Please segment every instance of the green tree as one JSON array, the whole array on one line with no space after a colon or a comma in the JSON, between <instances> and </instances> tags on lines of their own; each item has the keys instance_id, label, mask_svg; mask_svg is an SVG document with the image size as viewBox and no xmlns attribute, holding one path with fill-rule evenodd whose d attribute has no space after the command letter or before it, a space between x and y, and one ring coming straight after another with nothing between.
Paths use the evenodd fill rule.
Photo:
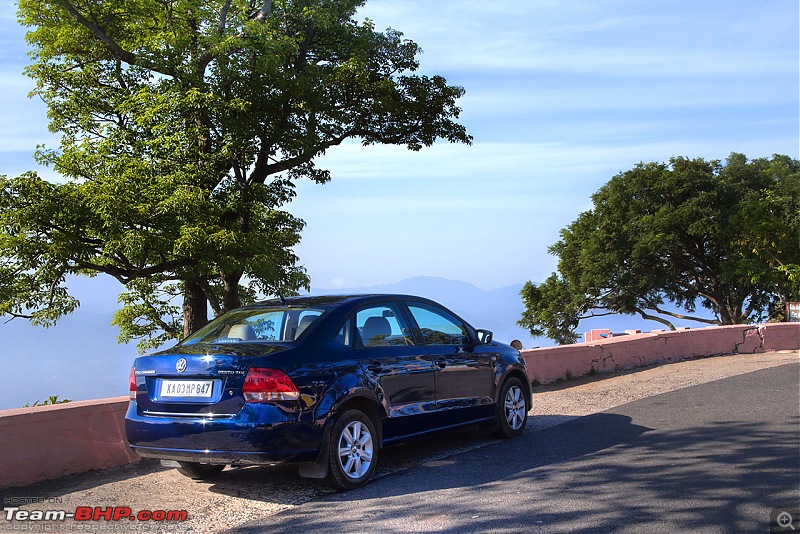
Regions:
<instances>
[{"instance_id":1,"label":"green tree","mask_svg":"<svg viewBox=\"0 0 800 534\"><path fill-rule=\"evenodd\" d=\"M439 76L417 75L419 47L394 30L376 32L371 21L358 22L353 18L363 0L204 1L188 0L20 0L19 19L29 30L32 63L25 72L37 82L33 93L47 104L51 130L62 135L58 150L38 149L37 160L54 168L66 181L52 184L32 173L0 182L0 312L49 325L78 305L64 284L66 275L110 274L126 285L115 321L121 327L121 339L144 338L143 349L193 331L206 322L208 305L217 314L253 299L258 294L288 294L308 285L307 275L292 252L304 223L281 208L295 196L294 182L304 177L322 184L330 179L329 171L315 167L315 159L346 140L403 145L414 151L440 140L469 143L472 139L456 121L461 110L455 104L464 91Z\"/></svg>"},{"instance_id":2,"label":"green tree","mask_svg":"<svg viewBox=\"0 0 800 534\"><path fill-rule=\"evenodd\" d=\"M671 318L689 319L711 324L735 324L766 319L788 299L798 297L800 286L794 271L800 263L800 162L783 155L749 161L744 155L732 153L725 163L700 159L672 158L669 163L639 163L635 168L614 177L592 197L594 208L581 214L577 220L561 231L561 239L548 250L559 258L558 271L540 284L528 282L521 292L526 309L519 323L534 335L545 335L563 344L578 340L575 331L581 319L605 314L636 314L674 329ZM698 305L710 311L714 318L695 315ZM686 313L672 311L669 302Z\"/></svg>"}]
</instances>

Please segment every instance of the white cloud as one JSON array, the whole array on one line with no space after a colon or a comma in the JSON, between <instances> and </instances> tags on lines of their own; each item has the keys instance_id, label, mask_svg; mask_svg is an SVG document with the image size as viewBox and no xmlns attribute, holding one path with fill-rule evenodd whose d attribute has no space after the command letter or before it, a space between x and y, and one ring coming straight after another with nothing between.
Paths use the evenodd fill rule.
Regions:
<instances>
[{"instance_id":1,"label":"white cloud","mask_svg":"<svg viewBox=\"0 0 800 534\"><path fill-rule=\"evenodd\" d=\"M746 14L763 20L762 26L740 20L740 13L724 2L710 2L698 7L692 2L653 3L648 1L634 2L520 2L508 0L492 2L431 2L400 0L371 2L361 11L375 19L379 28L389 25L404 31L427 51L422 60L424 69L480 72L490 76L505 72L553 72L585 75L589 74L668 78L740 76L745 73L762 75L796 67L794 58L774 53L771 35L780 31L796 32L796 21L775 16L775 11L786 6L754 5Z\"/></svg>"},{"instance_id":2,"label":"white cloud","mask_svg":"<svg viewBox=\"0 0 800 534\"><path fill-rule=\"evenodd\" d=\"M348 181L353 180L376 182L398 180L410 185L457 179L489 179L502 181L502 177L517 179L521 177L550 178L561 176L577 177L600 170L613 169L617 172L630 168L639 161L665 161L672 155L723 157L733 150L745 152L755 157L771 155L775 150L770 151L765 140L755 140L740 148L709 140L701 143L693 139L680 140L653 140L636 144L608 146L602 144L536 143L495 142L479 143L469 146L439 143L415 153L402 147L381 145L365 147L353 142L346 143L329 151L319 162L319 166L331 170L334 180Z\"/></svg>"},{"instance_id":3,"label":"white cloud","mask_svg":"<svg viewBox=\"0 0 800 534\"><path fill-rule=\"evenodd\" d=\"M798 93L797 2L766 0L758 2L705 1L595 0L462 0L455 2L416 0L369 0L361 13L374 19L378 28L395 27L427 51L420 59L423 73L439 73L468 90L461 102L463 122L475 137L474 146L439 144L416 153L394 146L363 147L354 141L332 149L317 164L332 171L333 181L324 186L300 182L298 197L289 209L309 223L298 251L314 277L323 272L328 286L342 287L394 281L421 273L462 279L488 287L546 276L555 265L545 249L558 238L558 231L591 205L590 196L612 176L642 161L665 161L674 155L723 159L733 150L755 158L778 152L798 157ZM44 105L26 98L33 83L20 74L27 61L24 30L14 22L14 6L2 11L0 42L9 44L0 53L0 87L5 107L0 122L0 174L31 167L31 154L39 142L57 147L56 138L48 133ZM465 261L456 252L473 251L475 242L514 254L471 254ZM442 234L446 246L426 237Z\"/></svg>"}]
</instances>

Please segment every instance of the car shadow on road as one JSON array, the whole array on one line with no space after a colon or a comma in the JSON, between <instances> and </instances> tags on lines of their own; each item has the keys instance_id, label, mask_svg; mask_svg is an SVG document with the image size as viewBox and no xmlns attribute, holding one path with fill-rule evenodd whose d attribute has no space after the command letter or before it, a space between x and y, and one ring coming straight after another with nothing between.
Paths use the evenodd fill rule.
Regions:
<instances>
[{"instance_id":1,"label":"car shadow on road","mask_svg":"<svg viewBox=\"0 0 800 534\"><path fill-rule=\"evenodd\" d=\"M492 445L437 461L426 462L419 477L412 486L406 488L389 483L381 485L380 495L388 497L420 492L479 485L518 476L529 470L570 461L619 445L632 442L651 429L633 424L630 417L611 413L599 413L575 419L538 431L528 431L519 438L495 441ZM376 492L359 490L345 494L348 500L374 498ZM558 419L562 416L549 416Z\"/></svg>"},{"instance_id":2,"label":"car shadow on road","mask_svg":"<svg viewBox=\"0 0 800 534\"><path fill-rule=\"evenodd\" d=\"M353 501L404 496L476 484L483 484L519 475L523 472L538 467L563 462L630 441L648 430L644 427L632 425L629 417L610 414L596 414L564 423L542 431L529 430L517 439L501 440L473 429L458 430L382 450L381 467L378 478L363 488L346 492L334 492L330 489L327 496L317 495L317 501ZM303 531L335 531L338 527L328 521L326 514L306 514L298 527ZM242 479L212 485L211 491L242 497ZM589 428L600 429L589 443L577 438L585 434ZM262 526L245 526L236 526L236 532L262 532ZM396 485L398 472L413 479L412 483ZM273 479L278 473L265 468L262 475ZM558 421L574 418L570 416L546 416ZM283 471L287 467L275 466ZM252 470L254 476L260 474Z\"/></svg>"},{"instance_id":3,"label":"car shadow on road","mask_svg":"<svg viewBox=\"0 0 800 534\"><path fill-rule=\"evenodd\" d=\"M278 504L299 504L320 496L339 492L328 487L325 480L300 478L295 464L276 464L268 466L228 469L213 479L209 491L225 495L255 500L266 500ZM490 432L472 426L443 433L439 433L382 449L373 481L416 467L451 465L454 456L493 445L501 444L506 441L493 436ZM530 420L529 425L536 428L552 427L576 419L576 416L542 415ZM510 442L534 438L535 434L529 429L524 436ZM602 447L603 443L594 443L598 447Z\"/></svg>"},{"instance_id":4,"label":"car shadow on road","mask_svg":"<svg viewBox=\"0 0 800 534\"><path fill-rule=\"evenodd\" d=\"M227 469L212 479L208 491L237 498L268 502L280 505L294 505L301 504L322 496L333 494L339 491L330 487L324 479L306 479L299 476L297 465L292 463L263 466L253 466L241 468ZM486 432L471 427L438 434L380 450L380 458L373 480L377 480L433 461L439 461L457 454L477 449L501 441Z\"/></svg>"},{"instance_id":5,"label":"car shadow on road","mask_svg":"<svg viewBox=\"0 0 800 534\"><path fill-rule=\"evenodd\" d=\"M568 532L585 530L588 524L597 532L627 531L644 532L666 523L685 530L748 531L767 524L770 513L762 511L788 500L796 489L798 468L798 422L782 429L764 424L720 421L698 428L655 430L637 425L626 415L600 412L536 432L527 432L521 437L431 462L396 476L385 477L357 490L334 494L304 505L302 513L281 513L235 528L236 532L355 532L392 530L410 519L417 530L429 520L431 530L450 532L479 532L540 527L548 531ZM333 509L347 509L347 523L329 512Z\"/></svg>"}]
</instances>

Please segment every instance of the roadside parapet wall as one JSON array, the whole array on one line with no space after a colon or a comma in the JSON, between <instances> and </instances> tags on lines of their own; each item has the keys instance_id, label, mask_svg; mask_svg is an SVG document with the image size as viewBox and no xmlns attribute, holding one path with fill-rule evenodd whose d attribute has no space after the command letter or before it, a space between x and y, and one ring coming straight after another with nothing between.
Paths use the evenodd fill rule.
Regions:
<instances>
[{"instance_id":1,"label":"roadside parapet wall","mask_svg":"<svg viewBox=\"0 0 800 534\"><path fill-rule=\"evenodd\" d=\"M17 487L73 474L135 462L140 458L127 446L124 431L124 417L128 404L127 396L0 411L0 488ZM588 374L593 371L601 373L647 365L658 362L725 354L756 353L777 350L800 350L800 323L777 323L759 326L734 326L627 335L583 343L523 351L531 379L543 384L563 378Z\"/></svg>"},{"instance_id":2,"label":"roadside parapet wall","mask_svg":"<svg viewBox=\"0 0 800 534\"><path fill-rule=\"evenodd\" d=\"M124 429L124 417L128 404L128 396L84 401L0 411L0 488L23 486L37 482L98 469L131 463L140 459L126 444Z\"/></svg>"},{"instance_id":3,"label":"roadside parapet wall","mask_svg":"<svg viewBox=\"0 0 800 534\"><path fill-rule=\"evenodd\" d=\"M610 372L664 362L717 355L757 353L776 350L791 350L800 349L800 323L772 323L764 325L715 326L706 328L633 334L603 338L582 343L522 351L531 379L542 384L550 383L564 378L581 376L592 373Z\"/></svg>"}]
</instances>

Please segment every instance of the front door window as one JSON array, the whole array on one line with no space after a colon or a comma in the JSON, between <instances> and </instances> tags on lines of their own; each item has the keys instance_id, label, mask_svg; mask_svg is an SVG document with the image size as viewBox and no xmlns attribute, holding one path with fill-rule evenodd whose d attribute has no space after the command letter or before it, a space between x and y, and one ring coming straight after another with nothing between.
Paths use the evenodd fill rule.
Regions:
<instances>
[{"instance_id":1,"label":"front door window","mask_svg":"<svg viewBox=\"0 0 800 534\"><path fill-rule=\"evenodd\" d=\"M421 331L426 345L466 345L469 340L467 330L462 322L444 310L421 303L408 303L409 309Z\"/></svg>"},{"instance_id":2,"label":"front door window","mask_svg":"<svg viewBox=\"0 0 800 534\"><path fill-rule=\"evenodd\" d=\"M414 344L407 325L395 303L386 303L380 305L363 308L356 313L356 324L360 337L362 347L399 346L410 345Z\"/></svg>"}]
</instances>

